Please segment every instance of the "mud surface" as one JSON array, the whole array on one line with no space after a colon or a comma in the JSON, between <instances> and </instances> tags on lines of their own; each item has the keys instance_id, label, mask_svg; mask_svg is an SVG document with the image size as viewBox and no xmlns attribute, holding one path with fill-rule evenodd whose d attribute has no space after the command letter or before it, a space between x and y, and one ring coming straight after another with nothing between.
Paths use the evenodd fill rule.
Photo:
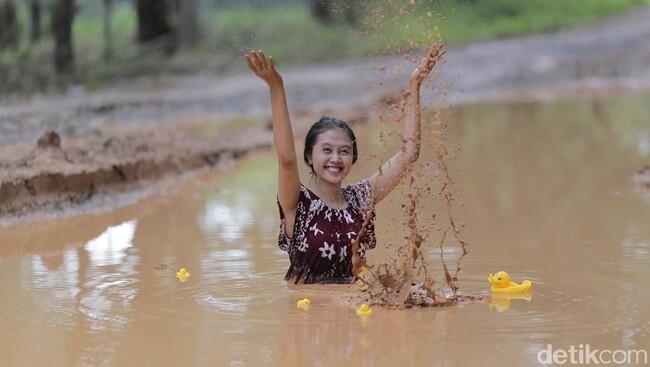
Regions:
<instances>
[{"instance_id":1,"label":"mud surface","mask_svg":"<svg viewBox=\"0 0 650 367\"><path fill-rule=\"evenodd\" d=\"M634 184L637 189L646 191L650 191L650 165L646 165L637 172L634 175L632 179Z\"/></svg>"},{"instance_id":2,"label":"mud surface","mask_svg":"<svg viewBox=\"0 0 650 367\"><path fill-rule=\"evenodd\" d=\"M211 166L237 158L251 151L267 148L270 144L268 131L259 129L249 129L244 133L226 134L214 139L195 137L186 134L164 131L132 132L126 135L103 136L73 140L62 146L58 134L48 131L40 138L34 148L21 159L11 162L0 163L0 217L19 218L36 210L61 209L68 204L81 204L96 195L143 188L170 174L178 174L205 166Z\"/></svg>"},{"instance_id":3,"label":"mud surface","mask_svg":"<svg viewBox=\"0 0 650 367\"><path fill-rule=\"evenodd\" d=\"M455 143L464 149L448 164L459 194L455 212L466 224L462 235L470 244L459 279L460 294L489 295L488 273L507 270L517 282L529 278L535 286L533 298L493 296L488 303L431 309L414 307L405 312L372 306L373 315L357 316L358 302L343 302L351 292L336 285L290 285L281 279L290 263L286 254L277 248L278 211L275 199L275 157L272 151L252 154L223 167L201 170L184 177L169 176L170 188L117 210L17 225L0 229L0 311L4 317L0 348L5 366L139 365L176 366L202 365L327 366L523 366L540 365L536 355L549 344L561 346L573 340L594 346L637 349L650 345L650 266L650 202L631 187L630 177L647 163L650 126L647 122L650 95L538 103L478 104L458 107L444 114L451 149ZM442 244L437 229L445 227L446 198L436 197L438 184L418 202L419 227L431 275L445 284L438 245L443 245L443 256L452 274L461 250L450 232ZM378 205L376 228L378 246L368 253L368 264L378 264L390 257L408 234L403 223L405 184ZM399 132L398 123L371 121L354 129L360 145L358 165L351 172L350 183L366 177L400 147L397 136L380 141L385 125ZM443 173L431 167L417 170L416 184L441 181ZM436 163L436 152L432 144L423 144L419 164ZM174 274L182 266L193 275L182 284ZM310 310L297 308L295 303L306 297L313 303ZM305 166L300 165L304 179L309 175ZM64 150L71 139L61 138ZM436 214L436 228L428 227Z\"/></svg>"},{"instance_id":4,"label":"mud surface","mask_svg":"<svg viewBox=\"0 0 650 367\"><path fill-rule=\"evenodd\" d=\"M227 156L238 156L251 149L270 147L270 133L266 128L269 111L267 90L252 74L227 76L205 75L165 81L162 87L136 86L129 90L105 90L88 94L81 92L58 98L35 97L29 102L0 108L0 216L11 216L45 208L83 202L105 188L120 191L145 181L215 163ZM645 6L626 13L608 18L594 25L548 34L494 41L447 49L447 62L441 65L436 84L445 86L423 92L423 105L456 104L492 99L542 99L568 95L645 90L650 86L650 28L650 7ZM283 71L298 137L312 118L325 114L334 114L348 120L363 120L369 105L379 100L390 101L406 83L413 64L400 55L373 58ZM235 117L253 118L257 123L222 134L218 138L185 133L197 120L213 124ZM61 147L37 147L36 142L46 131L55 131L61 138Z\"/></svg>"}]
</instances>

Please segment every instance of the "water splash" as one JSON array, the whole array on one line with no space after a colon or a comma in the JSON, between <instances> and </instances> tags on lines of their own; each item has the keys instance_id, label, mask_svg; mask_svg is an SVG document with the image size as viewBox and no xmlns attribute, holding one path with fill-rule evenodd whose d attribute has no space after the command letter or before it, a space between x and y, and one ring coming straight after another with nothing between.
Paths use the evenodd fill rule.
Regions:
<instances>
[{"instance_id":1,"label":"water splash","mask_svg":"<svg viewBox=\"0 0 650 367\"><path fill-rule=\"evenodd\" d=\"M405 210L406 225L408 232L404 243L398 246L395 258L386 263L368 265L365 259L353 255L353 272L359 281L362 290L368 297L369 302L390 307L433 306L449 305L461 302L487 301L485 297L459 295L458 276L462 268L462 259L467 253L468 242L463 238L461 231L462 226L458 224L454 214L455 196L453 190L455 184L447 164L449 154L445 144L447 137L446 126L442 118L442 112L439 107L434 113L433 126L433 139L437 168L442 172L439 193L444 201L446 221L440 229L441 237L438 242L445 283L452 293L446 296L443 291L435 290L436 281L430 271L423 253L423 245L426 250L427 242L418 229L417 206L423 191L416 185L415 172L412 168L407 171L405 176L408 180L408 188L406 196L406 204L402 205ZM443 246L449 232L462 249L461 253L456 262L456 267L452 275L443 256ZM396 108L398 112L397 120L400 124L405 118L410 92L402 92L398 102L388 109ZM437 43L428 52L429 61L435 66L445 54L441 43ZM358 242L365 231L374 203L366 211L364 223L359 234L352 244L353 254L357 254ZM431 194L431 188L427 186L426 193ZM382 131L379 139L384 139L385 135ZM435 226L436 214L431 225Z\"/></svg>"}]
</instances>

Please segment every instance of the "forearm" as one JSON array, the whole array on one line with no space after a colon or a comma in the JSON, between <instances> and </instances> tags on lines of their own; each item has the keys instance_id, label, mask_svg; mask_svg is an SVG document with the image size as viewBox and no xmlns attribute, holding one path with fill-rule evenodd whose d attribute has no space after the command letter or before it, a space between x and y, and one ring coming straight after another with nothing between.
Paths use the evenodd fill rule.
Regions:
<instances>
[{"instance_id":1,"label":"forearm","mask_svg":"<svg viewBox=\"0 0 650 367\"><path fill-rule=\"evenodd\" d=\"M418 159L421 145L421 116L420 93L420 87L419 83L412 83L410 89L407 104L407 111L405 124L403 126L402 136L403 142L402 149L402 153L409 162L413 162Z\"/></svg>"},{"instance_id":2,"label":"forearm","mask_svg":"<svg viewBox=\"0 0 650 367\"><path fill-rule=\"evenodd\" d=\"M407 102L407 109L406 120L403 126L402 135L403 144L402 149L386 162L382 166L379 171L369 178L372 187L373 187L375 203L379 203L384 197L396 187L408 171L410 167L419 157L421 128L420 127L420 109L419 86L412 86Z\"/></svg>"},{"instance_id":3,"label":"forearm","mask_svg":"<svg viewBox=\"0 0 650 367\"><path fill-rule=\"evenodd\" d=\"M276 152L280 163L287 164L296 164L296 157L294 141L287 104L285 90L282 82L270 87L270 92L272 112L272 121L274 141Z\"/></svg>"}]
</instances>

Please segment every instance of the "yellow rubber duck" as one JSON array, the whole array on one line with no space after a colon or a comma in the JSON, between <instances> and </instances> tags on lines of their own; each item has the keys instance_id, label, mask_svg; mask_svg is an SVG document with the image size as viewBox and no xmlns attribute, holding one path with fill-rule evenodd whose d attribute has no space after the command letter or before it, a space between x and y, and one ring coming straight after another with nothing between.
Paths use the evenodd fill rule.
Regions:
<instances>
[{"instance_id":1,"label":"yellow rubber duck","mask_svg":"<svg viewBox=\"0 0 650 367\"><path fill-rule=\"evenodd\" d=\"M179 280L179 281L184 282L188 280L188 279L191 275L185 268L181 268L177 271L176 276Z\"/></svg>"},{"instance_id":2,"label":"yellow rubber duck","mask_svg":"<svg viewBox=\"0 0 650 367\"><path fill-rule=\"evenodd\" d=\"M532 288L532 282L528 280L524 280L521 284L516 283L511 281L510 277L507 273L503 271L499 271L493 275L491 274L489 275L488 280L491 285L491 292L496 293L520 293L530 291Z\"/></svg>"},{"instance_id":3,"label":"yellow rubber duck","mask_svg":"<svg viewBox=\"0 0 650 367\"><path fill-rule=\"evenodd\" d=\"M369 315L370 315L372 314L372 310L367 304L363 304L359 306L360 307L356 310L356 314L360 316Z\"/></svg>"},{"instance_id":4,"label":"yellow rubber duck","mask_svg":"<svg viewBox=\"0 0 650 367\"><path fill-rule=\"evenodd\" d=\"M296 304L298 309L299 308L304 310L308 310L311 304L310 300L307 298L305 298L301 300L298 300Z\"/></svg>"}]
</instances>

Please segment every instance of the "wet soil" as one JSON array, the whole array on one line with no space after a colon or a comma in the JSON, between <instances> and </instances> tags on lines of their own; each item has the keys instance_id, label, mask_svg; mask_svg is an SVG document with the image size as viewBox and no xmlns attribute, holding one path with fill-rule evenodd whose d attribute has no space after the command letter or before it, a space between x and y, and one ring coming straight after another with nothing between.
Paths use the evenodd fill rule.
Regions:
<instances>
[{"instance_id":1,"label":"wet soil","mask_svg":"<svg viewBox=\"0 0 650 367\"><path fill-rule=\"evenodd\" d=\"M0 107L0 217L18 218L22 215L47 209L56 209L85 202L100 192L121 192L149 186L162 177L216 164L222 160L240 156L251 150L271 147L271 132L267 130L269 110L267 91L251 74L227 76L203 75L130 86L129 90L106 90L90 93L77 90L64 97L36 97L25 103ZM423 105L455 104L497 99L536 100L569 96L645 90L650 89L650 22L650 7L646 6L605 19L597 24L548 34L487 42L449 49L433 87L423 92ZM348 120L364 121L372 111L369 107L379 101L388 105L399 96L412 66L406 57L386 56L283 71L297 137L317 116L334 114ZM256 121L242 128L237 122L216 137L190 131L199 124L212 125L232 120L235 116ZM37 141L47 131L54 131L60 139L60 145L38 147Z\"/></svg>"},{"instance_id":2,"label":"wet soil","mask_svg":"<svg viewBox=\"0 0 650 367\"><path fill-rule=\"evenodd\" d=\"M131 132L127 135L102 136L73 140L62 146L59 135L51 131L46 132L31 151L19 160L0 163L0 215L19 216L37 210L61 208L65 203L76 204L84 202L97 193L133 189L169 174L179 173L204 166L212 166L229 159L238 158L245 153L269 146L267 135L262 131L251 129L237 135L225 134L216 139L191 138L187 135L166 131Z\"/></svg>"}]
</instances>

